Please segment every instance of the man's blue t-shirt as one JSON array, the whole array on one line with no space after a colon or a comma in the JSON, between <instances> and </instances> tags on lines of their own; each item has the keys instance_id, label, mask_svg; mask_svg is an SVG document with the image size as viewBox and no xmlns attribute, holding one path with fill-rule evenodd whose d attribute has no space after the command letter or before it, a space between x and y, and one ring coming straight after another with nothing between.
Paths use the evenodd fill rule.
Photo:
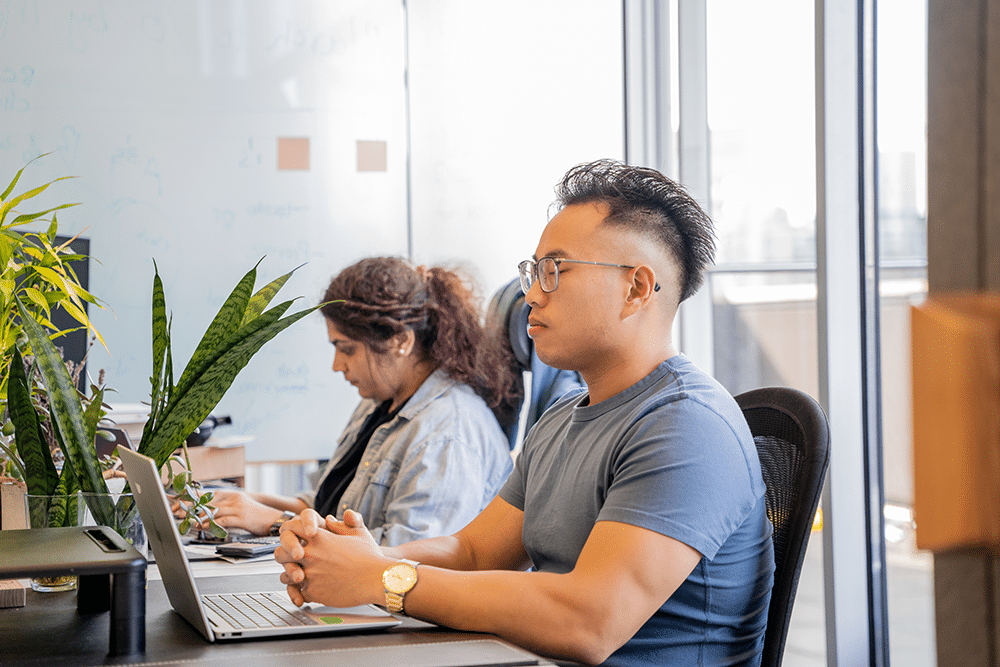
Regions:
<instances>
[{"instance_id":1,"label":"man's blue t-shirt","mask_svg":"<svg viewBox=\"0 0 1000 667\"><path fill-rule=\"evenodd\" d=\"M759 665L773 577L772 529L764 510L764 486L754 442L739 407L727 391L680 354L664 362L637 384L595 405L586 405L586 392L563 399L546 412L529 434L500 496L524 512L522 540L536 570L560 573L571 571L595 523L604 520L628 523L664 534L695 548L703 557L688 578L632 638L606 661L606 665Z\"/></svg>"}]
</instances>

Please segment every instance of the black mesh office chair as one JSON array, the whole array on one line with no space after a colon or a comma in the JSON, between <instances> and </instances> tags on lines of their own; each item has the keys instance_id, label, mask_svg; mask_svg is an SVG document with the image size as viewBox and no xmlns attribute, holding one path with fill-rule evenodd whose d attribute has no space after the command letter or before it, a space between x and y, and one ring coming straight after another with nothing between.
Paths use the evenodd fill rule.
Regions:
<instances>
[{"instance_id":1,"label":"black mesh office chair","mask_svg":"<svg viewBox=\"0 0 1000 667\"><path fill-rule=\"evenodd\" d=\"M766 487L766 510L774 528L775 571L761 667L780 667L800 572L829 461L829 434L827 418L819 404L806 393L790 388L779 387L751 390L735 397L744 414L754 438Z\"/></svg>"}]
</instances>

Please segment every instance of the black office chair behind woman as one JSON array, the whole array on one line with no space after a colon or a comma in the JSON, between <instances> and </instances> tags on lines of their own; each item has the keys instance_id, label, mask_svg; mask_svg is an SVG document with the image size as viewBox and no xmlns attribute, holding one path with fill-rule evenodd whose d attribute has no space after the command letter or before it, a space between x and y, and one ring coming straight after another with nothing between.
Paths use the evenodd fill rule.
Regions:
<instances>
[{"instance_id":1,"label":"black office chair behind woman","mask_svg":"<svg viewBox=\"0 0 1000 667\"><path fill-rule=\"evenodd\" d=\"M495 293L489 305L487 317L487 327L496 329L502 338L508 342L521 371L531 371L531 381L525 392L528 401L519 408L520 418L505 428L512 450L546 409L562 396L586 387L577 372L556 369L541 362L534 352L533 342L527 333L528 317L531 308L525 301L519 278L515 278Z\"/></svg>"}]
</instances>

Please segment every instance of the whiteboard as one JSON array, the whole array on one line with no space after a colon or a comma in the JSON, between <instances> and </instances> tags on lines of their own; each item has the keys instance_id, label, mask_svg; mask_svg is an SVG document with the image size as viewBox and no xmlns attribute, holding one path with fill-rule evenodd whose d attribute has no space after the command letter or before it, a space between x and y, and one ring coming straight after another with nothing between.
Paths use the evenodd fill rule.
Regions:
<instances>
[{"instance_id":1,"label":"whiteboard","mask_svg":"<svg viewBox=\"0 0 1000 667\"><path fill-rule=\"evenodd\" d=\"M244 273L260 261L258 286L305 263L279 294L280 300L301 296L301 307L317 303L331 277L348 264L370 254L407 254L403 42L399 1L133 1L75 2L0 2L0 179L5 187L15 172L40 153L53 153L31 165L22 179L24 189L67 174L78 177L51 187L37 206L82 202L59 214L61 233L88 236L91 242L90 288L108 307L90 312L109 349L94 348L87 366L94 380L103 368L111 402L134 403L148 400L151 368L150 299L154 259L164 283L172 330L176 378L220 305ZM247 459L265 460L327 457L358 398L356 392L331 371L332 351L319 313L294 325L264 347L241 374L214 413L231 415L234 423L219 434L254 436ZM385 142L384 170L358 171L358 142ZM308 168L279 168L279 150L305 138L309 144Z\"/></svg>"},{"instance_id":2,"label":"whiteboard","mask_svg":"<svg viewBox=\"0 0 1000 667\"><path fill-rule=\"evenodd\" d=\"M91 314L110 349L91 352L89 371L104 369L113 402L132 404L148 400L151 367L150 294L154 259L163 278L172 325L175 378L233 285L259 260L259 285L305 263L278 296L283 299L301 296L302 306L316 304L333 274L364 256L410 254L417 263L463 267L478 283L484 300L515 276L517 263L534 252L556 183L568 167L589 159L623 156L623 32L620 0L326 0L0 0L0 182L40 153L53 152L28 168L25 187L70 174L78 178L54 185L39 204L82 203L59 214L63 234L81 233L91 240L91 290L109 306ZM264 347L239 376L214 413L234 418L218 435L254 437L247 450L248 461L327 458L359 396L331 367L333 352L320 314L295 324ZM309 169L289 168L283 148L308 140Z\"/></svg>"}]
</instances>

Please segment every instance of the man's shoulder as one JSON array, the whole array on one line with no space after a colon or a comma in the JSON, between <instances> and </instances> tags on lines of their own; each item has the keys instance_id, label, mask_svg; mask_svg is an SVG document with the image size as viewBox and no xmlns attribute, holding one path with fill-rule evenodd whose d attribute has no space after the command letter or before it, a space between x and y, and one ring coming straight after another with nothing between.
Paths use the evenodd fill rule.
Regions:
<instances>
[{"instance_id":1,"label":"man's shoulder","mask_svg":"<svg viewBox=\"0 0 1000 667\"><path fill-rule=\"evenodd\" d=\"M656 383L651 387L650 396L656 405L667 406L676 402L708 415L714 415L726 421L740 424L744 422L741 411L732 394L715 379L682 355L678 355L662 363L659 369L661 373Z\"/></svg>"}]
</instances>

